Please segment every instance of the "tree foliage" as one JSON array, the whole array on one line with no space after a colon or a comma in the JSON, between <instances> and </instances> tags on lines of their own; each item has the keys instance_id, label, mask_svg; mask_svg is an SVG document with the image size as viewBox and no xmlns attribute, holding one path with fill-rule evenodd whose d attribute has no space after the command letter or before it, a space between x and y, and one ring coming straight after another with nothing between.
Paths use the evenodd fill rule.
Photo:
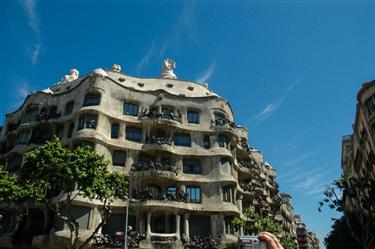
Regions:
<instances>
[{"instance_id":1,"label":"tree foliage","mask_svg":"<svg viewBox=\"0 0 375 249\"><path fill-rule=\"evenodd\" d=\"M369 249L367 248L375 249L375 180L369 175L362 176L343 176L331 184L324 193L325 197L319 204L318 210L321 212L323 206L327 206L332 209L344 213L343 217L346 223L346 228L348 230L351 237L361 244L362 248ZM334 225L333 229L337 229L338 227ZM335 230L331 233L335 234Z\"/></svg>"},{"instance_id":2,"label":"tree foliage","mask_svg":"<svg viewBox=\"0 0 375 249\"><path fill-rule=\"evenodd\" d=\"M232 220L232 223L236 229L240 229L242 227L249 231L250 233L254 234L258 234L261 232L265 231L269 232L273 234L278 238L285 249L296 249L297 247L294 238L284 232L280 225L276 224L274 221L269 218L265 218L251 209L247 208L248 209L244 209L244 214L248 220L245 221L237 217Z\"/></svg>"},{"instance_id":3,"label":"tree foliage","mask_svg":"<svg viewBox=\"0 0 375 249\"><path fill-rule=\"evenodd\" d=\"M327 249L360 249L362 248L358 241L354 240L351 235L349 228L348 228L346 220L344 216L340 218L335 220L335 221L332 226L331 232L328 234L324 240L324 243ZM354 228L358 230L358 227Z\"/></svg>"},{"instance_id":4,"label":"tree foliage","mask_svg":"<svg viewBox=\"0 0 375 249\"><path fill-rule=\"evenodd\" d=\"M20 206L25 205L31 206L37 203L53 210L57 216L65 222L70 230L71 238L70 248L82 248L91 241L93 237L105 223L111 213L110 206L115 198L125 199L127 195L127 181L125 175L112 172L108 172L107 167L108 163L101 154L99 155L88 147L78 147L72 151L62 146L57 138L56 138L26 153L25 162L18 175L10 175L2 169L0 169L0 201L7 203L16 203ZM90 200L99 200L102 204L102 220L96 228L91 236L84 241L80 241L78 223L72 213L71 208L76 197L86 198ZM63 201L56 202L53 198L58 194L64 193Z\"/></svg>"}]
</instances>

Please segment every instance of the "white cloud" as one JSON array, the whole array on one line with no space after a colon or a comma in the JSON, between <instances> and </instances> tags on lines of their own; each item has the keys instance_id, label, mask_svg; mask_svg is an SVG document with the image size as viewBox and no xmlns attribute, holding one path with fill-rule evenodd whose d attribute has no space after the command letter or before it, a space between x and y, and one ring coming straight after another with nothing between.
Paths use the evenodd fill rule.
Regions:
<instances>
[{"instance_id":1,"label":"white cloud","mask_svg":"<svg viewBox=\"0 0 375 249\"><path fill-rule=\"evenodd\" d=\"M311 151L313 152L309 152L301 155L291 160L285 162L284 164L288 166L291 166L299 163L307 158L312 156L313 155L317 153L317 151Z\"/></svg>"},{"instance_id":2,"label":"white cloud","mask_svg":"<svg viewBox=\"0 0 375 249\"><path fill-rule=\"evenodd\" d=\"M280 97L266 105L266 107L261 111L250 119L250 121L253 125L254 126L258 124L269 117L279 108L286 98L290 92L305 76L306 71L304 73L288 86L288 87Z\"/></svg>"},{"instance_id":3,"label":"white cloud","mask_svg":"<svg viewBox=\"0 0 375 249\"><path fill-rule=\"evenodd\" d=\"M27 17L29 21L29 25L34 33L36 38L36 41L26 45L28 54L29 54L31 62L34 64L36 64L38 60L40 54L42 50L42 44L40 36L40 25L39 18L38 14L36 10L36 1L34 0L23 0L22 3L24 9L27 15Z\"/></svg>"},{"instance_id":4,"label":"white cloud","mask_svg":"<svg viewBox=\"0 0 375 249\"><path fill-rule=\"evenodd\" d=\"M195 80L198 82L203 83L207 82L207 81L212 75L215 71L216 67L216 59L214 59L209 66L201 75L198 79Z\"/></svg>"},{"instance_id":5,"label":"white cloud","mask_svg":"<svg viewBox=\"0 0 375 249\"><path fill-rule=\"evenodd\" d=\"M150 60L154 53L155 47L155 42L153 42L151 46L148 50L147 52L140 61L137 65L135 70L136 70L137 73L140 73L144 68L145 67L149 64Z\"/></svg>"}]
</instances>

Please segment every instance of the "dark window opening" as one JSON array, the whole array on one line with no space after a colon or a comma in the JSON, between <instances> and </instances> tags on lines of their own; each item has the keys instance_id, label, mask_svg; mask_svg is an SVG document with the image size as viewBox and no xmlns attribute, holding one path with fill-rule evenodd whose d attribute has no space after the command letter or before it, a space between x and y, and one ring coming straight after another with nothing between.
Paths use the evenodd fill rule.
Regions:
<instances>
[{"instance_id":1,"label":"dark window opening","mask_svg":"<svg viewBox=\"0 0 375 249\"><path fill-rule=\"evenodd\" d=\"M92 129L96 129L97 121L98 116L93 114L85 114L80 117L79 122L78 130L84 129L85 128Z\"/></svg>"},{"instance_id":2,"label":"dark window opening","mask_svg":"<svg viewBox=\"0 0 375 249\"><path fill-rule=\"evenodd\" d=\"M71 101L67 103L65 109L64 115L68 115L72 113L74 108L74 101Z\"/></svg>"},{"instance_id":3,"label":"dark window opening","mask_svg":"<svg viewBox=\"0 0 375 249\"><path fill-rule=\"evenodd\" d=\"M119 124L117 123L112 123L111 128L111 138L115 138L114 139L119 137Z\"/></svg>"},{"instance_id":4,"label":"dark window opening","mask_svg":"<svg viewBox=\"0 0 375 249\"><path fill-rule=\"evenodd\" d=\"M203 143L205 149L209 149L211 145L210 144L210 137L208 136L204 136Z\"/></svg>"},{"instance_id":5,"label":"dark window opening","mask_svg":"<svg viewBox=\"0 0 375 249\"><path fill-rule=\"evenodd\" d=\"M142 129L133 127L127 127L126 130L126 139L130 141L141 142L142 140Z\"/></svg>"},{"instance_id":6,"label":"dark window opening","mask_svg":"<svg viewBox=\"0 0 375 249\"><path fill-rule=\"evenodd\" d=\"M138 116L138 110L139 108L138 104L130 103L124 103L123 110L123 114L131 116Z\"/></svg>"},{"instance_id":7,"label":"dark window opening","mask_svg":"<svg viewBox=\"0 0 375 249\"><path fill-rule=\"evenodd\" d=\"M228 139L227 137L223 135L219 135L218 139L218 143L220 147L225 148L227 148L228 144Z\"/></svg>"},{"instance_id":8,"label":"dark window opening","mask_svg":"<svg viewBox=\"0 0 375 249\"><path fill-rule=\"evenodd\" d=\"M23 144L27 144L30 138L30 132L29 130L25 130L25 131L20 132L20 134L18 135L16 144L20 145Z\"/></svg>"},{"instance_id":9,"label":"dark window opening","mask_svg":"<svg viewBox=\"0 0 375 249\"><path fill-rule=\"evenodd\" d=\"M183 162L183 173L192 174L201 174L201 164L199 159L184 159Z\"/></svg>"},{"instance_id":10,"label":"dark window opening","mask_svg":"<svg viewBox=\"0 0 375 249\"><path fill-rule=\"evenodd\" d=\"M125 166L126 156L126 152L124 151L119 150L115 150L113 153L112 160L114 166Z\"/></svg>"},{"instance_id":11,"label":"dark window opening","mask_svg":"<svg viewBox=\"0 0 375 249\"><path fill-rule=\"evenodd\" d=\"M174 144L178 146L182 146L191 147L191 136L188 134L175 134L174 140Z\"/></svg>"},{"instance_id":12,"label":"dark window opening","mask_svg":"<svg viewBox=\"0 0 375 249\"><path fill-rule=\"evenodd\" d=\"M199 122L199 113L196 111L188 111L187 113L187 117L188 123L198 124Z\"/></svg>"},{"instance_id":13,"label":"dark window opening","mask_svg":"<svg viewBox=\"0 0 375 249\"><path fill-rule=\"evenodd\" d=\"M101 96L100 94L96 94L90 93L86 95L84 101L83 106L91 106L100 105L101 100Z\"/></svg>"}]
</instances>

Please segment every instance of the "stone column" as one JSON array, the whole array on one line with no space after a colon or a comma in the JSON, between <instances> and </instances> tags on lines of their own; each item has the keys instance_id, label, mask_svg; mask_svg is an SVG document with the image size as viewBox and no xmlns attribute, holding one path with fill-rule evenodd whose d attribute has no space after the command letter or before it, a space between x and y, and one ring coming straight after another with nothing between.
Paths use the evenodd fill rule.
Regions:
<instances>
[{"instance_id":1,"label":"stone column","mask_svg":"<svg viewBox=\"0 0 375 249\"><path fill-rule=\"evenodd\" d=\"M164 230L165 228L165 233L169 233L170 229L170 224L169 220L170 222L169 215L167 214L164 215L165 222L165 226Z\"/></svg>"},{"instance_id":2,"label":"stone column","mask_svg":"<svg viewBox=\"0 0 375 249\"><path fill-rule=\"evenodd\" d=\"M151 219L152 215L151 213L147 213L147 226L146 237L147 239L151 239Z\"/></svg>"},{"instance_id":3,"label":"stone column","mask_svg":"<svg viewBox=\"0 0 375 249\"><path fill-rule=\"evenodd\" d=\"M175 215L176 225L176 234L177 240L180 240L180 215L178 214Z\"/></svg>"},{"instance_id":4,"label":"stone column","mask_svg":"<svg viewBox=\"0 0 375 249\"><path fill-rule=\"evenodd\" d=\"M190 236L189 233L190 235L189 230L189 214L185 214L184 217L184 235L188 238Z\"/></svg>"},{"instance_id":5,"label":"stone column","mask_svg":"<svg viewBox=\"0 0 375 249\"><path fill-rule=\"evenodd\" d=\"M211 222L210 226L211 224L210 232L212 235L216 235L218 234L217 227L217 215L210 215L210 224Z\"/></svg>"}]
</instances>

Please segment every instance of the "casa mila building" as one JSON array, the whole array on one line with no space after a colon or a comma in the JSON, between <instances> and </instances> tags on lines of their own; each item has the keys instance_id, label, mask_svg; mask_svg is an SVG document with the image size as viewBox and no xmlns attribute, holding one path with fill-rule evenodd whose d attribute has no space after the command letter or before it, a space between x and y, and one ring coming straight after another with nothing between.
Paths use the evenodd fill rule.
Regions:
<instances>
[{"instance_id":1,"label":"casa mila building","mask_svg":"<svg viewBox=\"0 0 375 249\"><path fill-rule=\"evenodd\" d=\"M138 248L183 248L184 238L210 235L219 239L220 248L236 248L239 236L248 232L235 229L231 222L234 217L246 218L243 214L244 208L251 208L257 212L276 221L292 236L297 236L290 196L279 193L275 170L265 161L261 152L249 146L247 129L235 123L233 111L228 101L211 91L207 85L187 80L179 80L174 73L175 63L171 60L165 60L160 78L139 78L123 74L119 65L114 65L111 70L97 69L82 78L75 68L59 82L47 89L30 94L19 109L6 115L6 120L1 130L0 143L0 162L8 171L15 172L22 167L24 153L57 135L63 145L71 148L84 145L89 146L108 160L110 170L129 175L129 198L137 201L129 203L129 224L133 230L145 236L139 243ZM0 245L10 245L16 234L35 248L64 248L69 237L69 230L58 222L53 213L36 208L29 210L29 215L20 221L5 216L0 238ZM79 225L82 238L91 234L101 218L99 210L101 203L80 198L75 199L73 211ZM113 235L124 230L125 222L126 201L117 200L112 205L112 215L99 233ZM56 201L63 201L63 194L54 197Z\"/></svg>"}]
</instances>

